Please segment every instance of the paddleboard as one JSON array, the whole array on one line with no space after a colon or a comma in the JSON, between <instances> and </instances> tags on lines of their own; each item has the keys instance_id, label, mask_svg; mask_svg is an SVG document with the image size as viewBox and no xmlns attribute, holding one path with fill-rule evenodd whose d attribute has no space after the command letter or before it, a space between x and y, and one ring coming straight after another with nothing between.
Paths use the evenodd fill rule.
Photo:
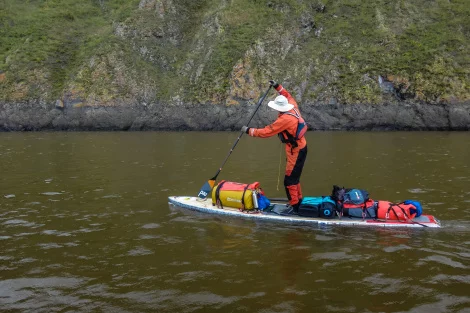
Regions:
<instances>
[{"instance_id":1,"label":"paddleboard","mask_svg":"<svg viewBox=\"0 0 470 313\"><path fill-rule=\"evenodd\" d=\"M344 217L337 216L331 219L314 218L310 217L304 217L296 215L290 215L286 213L286 205L282 203L273 203L268 209L261 211L257 210L245 211L241 211L235 208L225 207L223 209L213 205L211 199L201 199L197 197L183 196L170 196L168 199L170 205L174 205L186 209L212 214L230 216L251 219L263 220L289 223L294 224L311 224L334 225L359 226L386 227L400 227L421 228L426 227L437 228L441 227L440 221L431 215L423 215L410 221L385 220L375 219L368 219Z\"/></svg>"}]
</instances>

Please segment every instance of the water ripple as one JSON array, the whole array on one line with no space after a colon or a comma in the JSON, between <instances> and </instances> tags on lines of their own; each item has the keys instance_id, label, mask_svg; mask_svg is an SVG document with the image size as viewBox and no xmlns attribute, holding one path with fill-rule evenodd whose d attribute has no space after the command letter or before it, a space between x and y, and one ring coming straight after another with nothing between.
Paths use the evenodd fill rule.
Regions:
<instances>
[{"instance_id":1,"label":"water ripple","mask_svg":"<svg viewBox=\"0 0 470 313\"><path fill-rule=\"evenodd\" d=\"M62 195L64 193L62 192L44 192L40 194L50 196L58 195Z\"/></svg>"},{"instance_id":2,"label":"water ripple","mask_svg":"<svg viewBox=\"0 0 470 313\"><path fill-rule=\"evenodd\" d=\"M54 235L60 237L64 237L62 236L68 237L66 236L71 236L73 235L68 232L66 232L54 230L45 230L40 233L48 235Z\"/></svg>"},{"instance_id":3,"label":"water ripple","mask_svg":"<svg viewBox=\"0 0 470 313\"><path fill-rule=\"evenodd\" d=\"M148 223L150 224L146 224L141 227L141 228L148 229L152 229L159 228L160 226L159 224L155 223Z\"/></svg>"},{"instance_id":4,"label":"water ripple","mask_svg":"<svg viewBox=\"0 0 470 313\"><path fill-rule=\"evenodd\" d=\"M457 282L461 283L468 284L470 285L470 275L451 275L439 274L435 276L434 276L430 281L437 284L444 283L452 283Z\"/></svg>"},{"instance_id":5,"label":"water ripple","mask_svg":"<svg viewBox=\"0 0 470 313\"><path fill-rule=\"evenodd\" d=\"M12 226L20 226L33 228L37 228L45 225L43 224L37 224L33 222L29 222L24 220L18 219L11 219L13 220L8 220L3 223L3 225Z\"/></svg>"},{"instance_id":6,"label":"water ripple","mask_svg":"<svg viewBox=\"0 0 470 313\"><path fill-rule=\"evenodd\" d=\"M153 254L154 253L150 250L143 247L136 247L135 249L129 250L127 254L131 256L140 256Z\"/></svg>"},{"instance_id":7,"label":"water ripple","mask_svg":"<svg viewBox=\"0 0 470 313\"><path fill-rule=\"evenodd\" d=\"M417 265L421 265L425 263L427 261L432 261L449 266L456 268L461 268L465 269L469 267L459 262L454 261L451 259L447 257L439 255L433 255L422 259L420 259Z\"/></svg>"},{"instance_id":8,"label":"water ripple","mask_svg":"<svg viewBox=\"0 0 470 313\"><path fill-rule=\"evenodd\" d=\"M4 309L17 310L34 310L51 308L58 304L73 303L75 306L82 302L88 302L77 297L68 295L63 292L64 290L77 288L82 284L88 280L84 278L46 277L43 278L19 278L0 281L0 303Z\"/></svg>"},{"instance_id":9,"label":"water ripple","mask_svg":"<svg viewBox=\"0 0 470 313\"><path fill-rule=\"evenodd\" d=\"M320 259L327 260L336 260L334 261L343 260L349 260L356 261L363 260L365 256L357 255L349 255L345 252L340 251L342 252L333 252L315 253L310 256L310 260L312 261L317 260L322 260Z\"/></svg>"},{"instance_id":10,"label":"water ripple","mask_svg":"<svg viewBox=\"0 0 470 313\"><path fill-rule=\"evenodd\" d=\"M389 247L387 247L383 248L383 251L388 252L394 252L402 250L407 250L412 248L406 245L400 244L400 245Z\"/></svg>"},{"instance_id":11,"label":"water ripple","mask_svg":"<svg viewBox=\"0 0 470 313\"><path fill-rule=\"evenodd\" d=\"M228 264L222 261L218 261L214 260L215 261L205 262L203 263L206 265L215 266L219 266L230 267L231 265L232 264Z\"/></svg>"},{"instance_id":12,"label":"water ripple","mask_svg":"<svg viewBox=\"0 0 470 313\"><path fill-rule=\"evenodd\" d=\"M45 250L52 249L61 248L64 246L57 243L41 243L36 245L38 246L42 249L47 249Z\"/></svg>"},{"instance_id":13,"label":"water ripple","mask_svg":"<svg viewBox=\"0 0 470 313\"><path fill-rule=\"evenodd\" d=\"M375 295L383 293L395 293L399 291L403 286L403 279L386 278L381 274L375 274L377 275L370 276L363 279L363 281L367 283L374 291L369 291L369 295Z\"/></svg>"},{"instance_id":14,"label":"water ripple","mask_svg":"<svg viewBox=\"0 0 470 313\"><path fill-rule=\"evenodd\" d=\"M180 282L187 282L194 281L210 277L213 275L212 272L204 271L190 271L188 272L179 273L175 276L179 279Z\"/></svg>"},{"instance_id":15,"label":"water ripple","mask_svg":"<svg viewBox=\"0 0 470 313\"><path fill-rule=\"evenodd\" d=\"M428 303L420 305L414 307L408 311L400 311L403 312L423 313L438 312L458 312L452 309L460 305L468 307L470 304L470 298L462 296L455 296L448 294L440 294L435 297L439 300L433 303ZM463 313L468 311L459 311Z\"/></svg>"}]
</instances>

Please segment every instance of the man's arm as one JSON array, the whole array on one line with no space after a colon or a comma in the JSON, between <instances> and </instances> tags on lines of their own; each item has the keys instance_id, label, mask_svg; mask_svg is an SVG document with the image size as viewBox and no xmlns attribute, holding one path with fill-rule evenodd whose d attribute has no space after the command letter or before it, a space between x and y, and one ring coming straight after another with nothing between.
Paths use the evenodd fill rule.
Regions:
<instances>
[{"instance_id":1,"label":"man's arm","mask_svg":"<svg viewBox=\"0 0 470 313\"><path fill-rule=\"evenodd\" d=\"M266 126L266 127L258 129L256 128L250 128L248 132L249 135L253 137L259 137L264 138L273 136L287 129L287 128L289 124L289 120L290 116L288 115L281 115L271 124Z\"/></svg>"},{"instance_id":2,"label":"man's arm","mask_svg":"<svg viewBox=\"0 0 470 313\"><path fill-rule=\"evenodd\" d=\"M278 84L278 86L274 88L278 91L279 94L284 96L287 98L288 102L289 103L293 104L295 108L298 108L298 105L296 101L292 96L282 85Z\"/></svg>"}]
</instances>

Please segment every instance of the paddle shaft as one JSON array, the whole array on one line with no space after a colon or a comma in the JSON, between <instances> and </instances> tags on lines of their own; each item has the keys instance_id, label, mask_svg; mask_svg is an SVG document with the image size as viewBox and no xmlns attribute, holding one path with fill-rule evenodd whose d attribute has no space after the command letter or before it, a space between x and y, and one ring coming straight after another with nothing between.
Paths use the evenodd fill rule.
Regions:
<instances>
[{"instance_id":1,"label":"paddle shaft","mask_svg":"<svg viewBox=\"0 0 470 313\"><path fill-rule=\"evenodd\" d=\"M232 153L234 149L238 143L244 132L242 131L241 130L240 134L228 153L222 164L217 171L215 175L211 180L214 180L214 182L221 171L223 167ZM270 86L266 92L263 96L259 101L257 106L255 110L248 121L246 125L247 127L257 112L261 105L264 100L268 94L272 86L270 84Z\"/></svg>"}]
</instances>

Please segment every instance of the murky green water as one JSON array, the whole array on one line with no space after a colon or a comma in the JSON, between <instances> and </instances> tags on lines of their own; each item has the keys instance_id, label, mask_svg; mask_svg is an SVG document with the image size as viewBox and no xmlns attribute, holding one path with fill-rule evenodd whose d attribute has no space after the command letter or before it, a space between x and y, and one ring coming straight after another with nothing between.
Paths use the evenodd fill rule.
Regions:
<instances>
[{"instance_id":1,"label":"murky green water","mask_svg":"<svg viewBox=\"0 0 470 313\"><path fill-rule=\"evenodd\" d=\"M23 312L382 312L470 312L470 133L415 132L373 133L324 132L308 133L309 154L302 178L304 193L312 196L329 194L333 184L367 189L373 198L394 201L413 199L422 201L426 213L436 215L442 222L442 229L381 229L284 225L216 217L168 207L167 197L171 195L196 195L204 182L213 176L239 133L146 133L0 133L0 311ZM243 137L218 178L244 182L260 181L269 197L283 197L282 178L277 192L281 145L274 139L259 139Z\"/></svg>"}]
</instances>

